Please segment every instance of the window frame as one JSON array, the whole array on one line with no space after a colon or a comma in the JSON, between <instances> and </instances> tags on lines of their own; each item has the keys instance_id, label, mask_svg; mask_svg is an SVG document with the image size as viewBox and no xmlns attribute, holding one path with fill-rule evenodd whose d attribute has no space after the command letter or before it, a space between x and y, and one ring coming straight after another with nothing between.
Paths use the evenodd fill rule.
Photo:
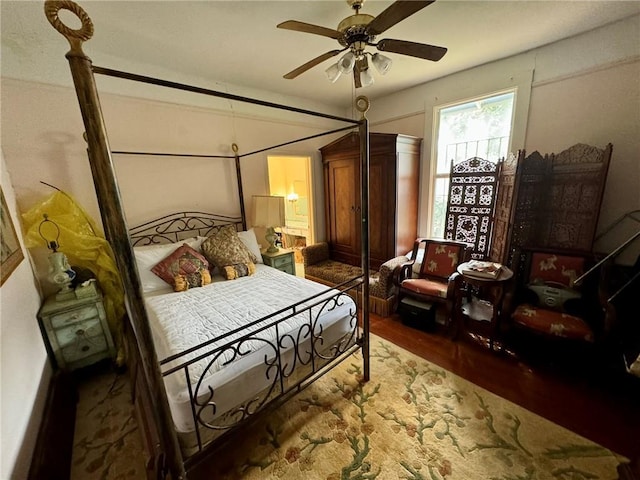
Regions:
<instances>
[{"instance_id":1,"label":"window frame","mask_svg":"<svg viewBox=\"0 0 640 480\"><path fill-rule=\"evenodd\" d=\"M533 76L533 70L527 70L516 74L509 74L505 76L479 75L472 82L465 76L455 80L448 76L448 82L438 82L433 91L425 101L425 117L423 151L423 167L421 171L421 184L420 211L418 230L422 236L430 236L435 198L434 186L436 173L437 131L439 119L439 109L454 105L513 91L515 95L512 117L512 127L508 150L514 153L524 148Z\"/></svg>"},{"instance_id":2,"label":"window frame","mask_svg":"<svg viewBox=\"0 0 640 480\"><path fill-rule=\"evenodd\" d=\"M434 236L433 231L435 218L434 211L437 195L436 183L440 179L449 179L450 175L450 167L446 171L438 172L438 160L439 140L438 142L441 115L441 111L448 108L466 104L485 100L507 94L513 94L513 100L510 124L509 144L507 146L507 155L511 150L511 140L512 142L517 96L517 87L504 90L446 104L434 106L434 123L433 146L432 150L433 166L429 187L432 192L429 205L429 216L428 231L429 237ZM446 215L446 198L445 200L445 217ZM449 186L451 182L444 182ZM446 230L446 224L443 229Z\"/></svg>"}]
</instances>

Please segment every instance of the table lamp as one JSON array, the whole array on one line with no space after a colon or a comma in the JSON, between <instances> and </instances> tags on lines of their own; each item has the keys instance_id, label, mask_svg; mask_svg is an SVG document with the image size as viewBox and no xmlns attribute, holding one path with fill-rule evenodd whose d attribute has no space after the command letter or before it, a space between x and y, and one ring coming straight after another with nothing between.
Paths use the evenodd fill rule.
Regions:
<instances>
[{"instance_id":1,"label":"table lamp","mask_svg":"<svg viewBox=\"0 0 640 480\"><path fill-rule=\"evenodd\" d=\"M56 299L60 301L72 298L75 298L75 293L71 286L72 282L76 276L76 272L72 270L65 254L58 251L59 245L58 241L60 233L60 229L56 223L49 219L47 214L43 214L44 219L40 224L38 229L41 237L45 240L48 249L52 251L48 258L49 262L48 276L47 277L49 281L60 288L56 295Z\"/></svg>"},{"instance_id":2,"label":"table lamp","mask_svg":"<svg viewBox=\"0 0 640 480\"><path fill-rule=\"evenodd\" d=\"M278 248L274 245L277 237L274 228L283 226L285 222L285 208L284 197L280 196L253 196L254 206L254 217L253 226L266 227L266 233L265 238L268 244L267 253L274 253L278 252Z\"/></svg>"}]
</instances>

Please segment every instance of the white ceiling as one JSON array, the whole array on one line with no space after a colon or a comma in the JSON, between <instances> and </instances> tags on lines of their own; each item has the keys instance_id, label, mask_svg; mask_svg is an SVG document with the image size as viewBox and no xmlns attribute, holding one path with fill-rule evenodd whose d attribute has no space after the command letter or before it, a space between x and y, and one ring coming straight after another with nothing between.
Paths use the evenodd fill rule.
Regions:
<instances>
[{"instance_id":1,"label":"white ceiling","mask_svg":"<svg viewBox=\"0 0 640 480\"><path fill-rule=\"evenodd\" d=\"M154 70L176 71L181 77L200 78L305 98L337 106L349 106L354 93L353 79L345 75L332 85L323 72L332 63L330 59L292 80L283 79L283 75L320 54L339 47L337 41L325 37L275 28L278 23L291 19L335 29L340 21L353 13L344 0L323 1L305 0L273 1L116 1L78 0L93 21L96 33L84 48L96 65L125 70L120 65L101 61L118 57L139 66L134 73L153 75ZM391 71L383 77L374 72L376 83L356 92L375 98L459 71L535 48L640 13L640 1L471 1L439 0L384 32L376 39L393 38L448 47L448 53L438 63L390 53L386 54L394 61ZM41 1L13 1L1 0L3 54L2 75L15 78L34 77L38 63L54 57L57 63L66 49L66 42L46 22ZM393 2L368 0L361 12L376 16ZM61 11L61 17L69 27L76 28L80 25L71 15ZM13 61L3 61L6 55L14 56ZM45 74L40 81L48 81Z\"/></svg>"}]
</instances>

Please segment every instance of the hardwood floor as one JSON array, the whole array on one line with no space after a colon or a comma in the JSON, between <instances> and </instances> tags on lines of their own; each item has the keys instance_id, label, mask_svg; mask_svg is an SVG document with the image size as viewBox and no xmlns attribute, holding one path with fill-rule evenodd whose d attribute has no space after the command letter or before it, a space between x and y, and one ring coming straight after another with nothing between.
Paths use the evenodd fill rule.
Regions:
<instances>
[{"instance_id":1,"label":"hardwood floor","mask_svg":"<svg viewBox=\"0 0 640 480\"><path fill-rule=\"evenodd\" d=\"M404 325L398 315L383 318L371 314L371 332L396 344L490 391L635 461L640 458L640 443L637 436L640 431L640 379L627 374L620 368L619 373L607 368L587 367L588 362L574 364L570 366L553 365L546 361L543 355L525 361L510 350L507 344L503 350L492 350L470 335L461 335L454 341L440 326L432 331L424 331Z\"/></svg>"}]
</instances>

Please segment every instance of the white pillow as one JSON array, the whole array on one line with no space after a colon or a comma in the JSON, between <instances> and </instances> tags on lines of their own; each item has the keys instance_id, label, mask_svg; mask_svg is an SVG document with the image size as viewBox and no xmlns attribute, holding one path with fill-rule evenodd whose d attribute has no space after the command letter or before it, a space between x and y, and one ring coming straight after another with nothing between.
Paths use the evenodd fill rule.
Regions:
<instances>
[{"instance_id":1,"label":"white pillow","mask_svg":"<svg viewBox=\"0 0 640 480\"><path fill-rule=\"evenodd\" d=\"M412 266L412 270L415 275L415 276L419 275L421 267L422 262L424 257L425 249L421 246L418 251L416 260ZM409 251L406 255L411 260L413 251Z\"/></svg>"},{"instance_id":2,"label":"white pillow","mask_svg":"<svg viewBox=\"0 0 640 480\"><path fill-rule=\"evenodd\" d=\"M264 263L262 257L260 249L260 245L258 244L256 236L253 228L245 231L238 232L238 236L241 241L256 258L256 263Z\"/></svg>"},{"instance_id":3,"label":"white pillow","mask_svg":"<svg viewBox=\"0 0 640 480\"><path fill-rule=\"evenodd\" d=\"M185 243L197 250L201 244L196 238L191 238L186 240L168 244L163 244L134 247L134 253L139 274L143 293L149 293L160 289L167 290L168 284L154 273L151 270L154 266L164 259Z\"/></svg>"}]
</instances>

